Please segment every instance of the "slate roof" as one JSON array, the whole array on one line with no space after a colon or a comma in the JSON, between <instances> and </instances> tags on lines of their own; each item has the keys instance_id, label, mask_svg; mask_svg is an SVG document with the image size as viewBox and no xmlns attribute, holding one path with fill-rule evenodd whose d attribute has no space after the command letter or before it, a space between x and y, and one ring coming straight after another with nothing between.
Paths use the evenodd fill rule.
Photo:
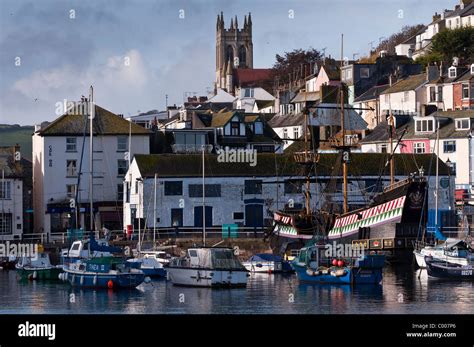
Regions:
<instances>
[{"instance_id":1,"label":"slate roof","mask_svg":"<svg viewBox=\"0 0 474 347\"><path fill-rule=\"evenodd\" d=\"M382 85L380 86L374 86L365 92L355 99L354 98L354 103L362 102L377 99L382 92L389 88L389 85Z\"/></svg>"},{"instance_id":2,"label":"slate roof","mask_svg":"<svg viewBox=\"0 0 474 347\"><path fill-rule=\"evenodd\" d=\"M292 115L277 115L272 118L268 123L272 128L276 128L294 126L298 126L303 124L304 122L304 117L303 113L299 113L295 115L291 114Z\"/></svg>"},{"instance_id":3,"label":"slate roof","mask_svg":"<svg viewBox=\"0 0 474 347\"><path fill-rule=\"evenodd\" d=\"M15 150L15 146L9 147L0 147L0 178L1 180L2 171L4 172L5 178L23 178L27 180L31 181L32 169L32 162L22 157L19 162L15 163L14 158Z\"/></svg>"},{"instance_id":4,"label":"slate roof","mask_svg":"<svg viewBox=\"0 0 474 347\"><path fill-rule=\"evenodd\" d=\"M257 164L253 167L246 163L217 162L217 155L210 154L205 156L206 171L210 173L209 177L255 177L296 176L304 176L304 168L293 160L293 155L286 154L278 154L258 153L257 158ZM152 178L156 172L161 178L170 177L201 177L202 173L201 164L202 154L154 154L148 155L138 154L134 156L142 177ZM388 155L384 153L352 153L349 168L349 175L364 176L371 176L378 177L382 166L387 161ZM426 175L435 173L435 166L431 165L432 173L428 172L432 154L395 154L395 175L405 176L409 172L414 172L423 165ZM321 153L317 168L319 176L331 176L338 159L338 153ZM449 168L441 161L440 166L440 174L445 175L449 173Z\"/></svg>"},{"instance_id":5,"label":"slate roof","mask_svg":"<svg viewBox=\"0 0 474 347\"><path fill-rule=\"evenodd\" d=\"M261 82L271 80L272 76L272 69L258 69L240 68L236 68L235 71L234 76L236 80L236 84L242 86L247 85L245 86L257 85Z\"/></svg>"},{"instance_id":6,"label":"slate roof","mask_svg":"<svg viewBox=\"0 0 474 347\"><path fill-rule=\"evenodd\" d=\"M82 136L84 132L84 125L86 130L86 134L90 133L89 126L90 123L87 115L74 113L70 114L66 113L55 120L45 127L39 130L38 134L42 136L53 136L78 135ZM128 135L130 131L130 122L119 116L95 104L95 117L93 121L93 133L97 135ZM136 124L131 123L131 133L135 135L149 135L150 131ZM76 110L87 109L84 103L78 102Z\"/></svg>"},{"instance_id":7,"label":"slate roof","mask_svg":"<svg viewBox=\"0 0 474 347\"><path fill-rule=\"evenodd\" d=\"M455 130L455 118L469 118L474 119L474 110L456 110L454 111L439 111L429 115L439 119L440 123L440 131L439 135L441 139L456 138L466 138L471 132L471 130ZM409 116L409 121L396 129L396 135L393 137L400 137L405 128L406 130L403 139L409 140L410 139L436 139L436 132L426 133L415 133L415 122L413 118ZM387 122L385 121L374 128L370 134L360 141L360 143L370 143L385 142L389 140Z\"/></svg>"},{"instance_id":8,"label":"slate roof","mask_svg":"<svg viewBox=\"0 0 474 347\"><path fill-rule=\"evenodd\" d=\"M398 93L398 92L409 91L414 90L423 85L427 81L426 78L426 74L422 73L423 74L413 75L408 77L404 79L399 81L391 86L391 87L384 90L381 94Z\"/></svg>"},{"instance_id":9,"label":"slate roof","mask_svg":"<svg viewBox=\"0 0 474 347\"><path fill-rule=\"evenodd\" d=\"M308 121L309 125L316 126L341 126L341 111L336 104L322 103L315 108L309 108L310 112L310 116ZM354 108L347 105L344 109L344 122L346 130L367 130L367 124L362 117L358 114Z\"/></svg>"}]
</instances>

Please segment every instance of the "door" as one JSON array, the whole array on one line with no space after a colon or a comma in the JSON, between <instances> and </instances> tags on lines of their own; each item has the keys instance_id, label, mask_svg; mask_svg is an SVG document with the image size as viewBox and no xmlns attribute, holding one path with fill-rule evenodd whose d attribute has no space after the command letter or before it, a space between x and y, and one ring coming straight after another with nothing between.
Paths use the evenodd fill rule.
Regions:
<instances>
[{"instance_id":1,"label":"door","mask_svg":"<svg viewBox=\"0 0 474 347\"><path fill-rule=\"evenodd\" d=\"M171 209L171 226L174 227L182 227L183 225L183 209L179 208L180 209Z\"/></svg>"},{"instance_id":2,"label":"door","mask_svg":"<svg viewBox=\"0 0 474 347\"><path fill-rule=\"evenodd\" d=\"M195 206L194 209L194 226L197 227L202 227L203 225L202 218L203 220L203 215L202 210L203 212L202 206ZM205 226L210 228L213 224L213 219L212 221L213 215L212 206L205 206Z\"/></svg>"},{"instance_id":3,"label":"door","mask_svg":"<svg viewBox=\"0 0 474 347\"><path fill-rule=\"evenodd\" d=\"M263 205L261 204L247 204L245 207L245 226L248 227L263 227Z\"/></svg>"}]
</instances>

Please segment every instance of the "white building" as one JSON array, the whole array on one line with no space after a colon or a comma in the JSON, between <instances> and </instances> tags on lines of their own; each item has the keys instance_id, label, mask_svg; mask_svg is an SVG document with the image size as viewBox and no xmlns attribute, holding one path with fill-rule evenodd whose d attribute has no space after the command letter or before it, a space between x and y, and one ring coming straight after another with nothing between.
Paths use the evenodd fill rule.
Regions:
<instances>
[{"instance_id":1,"label":"white building","mask_svg":"<svg viewBox=\"0 0 474 347\"><path fill-rule=\"evenodd\" d=\"M381 93L379 97L379 105L380 112L385 113L390 110L394 113L415 114L421 112L421 105L426 104L426 90L423 86L428 82L426 74L411 75L405 79L399 81Z\"/></svg>"},{"instance_id":2,"label":"white building","mask_svg":"<svg viewBox=\"0 0 474 347\"><path fill-rule=\"evenodd\" d=\"M470 27L474 26L474 5L471 0L461 0L459 5L456 5L454 11L449 12L446 16L446 28L451 29L456 29L462 27Z\"/></svg>"},{"instance_id":3,"label":"white building","mask_svg":"<svg viewBox=\"0 0 474 347\"><path fill-rule=\"evenodd\" d=\"M269 93L264 89L260 87L247 87L243 88L238 88L236 91L237 98L235 101L235 109L245 110L245 112L266 113L275 113L275 97Z\"/></svg>"},{"instance_id":4,"label":"white building","mask_svg":"<svg viewBox=\"0 0 474 347\"><path fill-rule=\"evenodd\" d=\"M205 172L209 173L205 180L206 228L210 231L220 232L227 229L227 225L234 225L239 231L260 230L271 225L274 211L280 209L291 202L296 209L304 206L304 175L301 167L292 162L292 155L260 154L255 167L245 163L220 163L215 155L205 155ZM202 231L202 155L170 155L136 155L126 176L125 187L132 187L124 196L124 226L133 225L137 232L139 218L141 230L145 227L152 231L155 220L158 231L173 233L176 228L182 231ZM352 153L351 166L349 173L349 205L351 209L366 205L373 195L389 182L389 177L383 176L379 182L380 167L386 160L385 155ZM326 202L325 198L330 197L331 201L337 204L342 204L341 178L331 177L331 170L338 155L325 153L320 156L317 184L311 184L311 195L318 198L312 199L312 208L319 208ZM400 155L394 157L397 164L396 180L407 178L406 168L412 172L416 171L416 164L424 167L427 175L429 166L429 156ZM448 209L453 203L452 184L451 191L447 187L439 206ZM336 189L334 193L329 192L321 193L331 179L337 179ZM429 189L429 208L434 207L433 188ZM446 165L442 164L440 174L446 178ZM430 187L434 187L432 175ZM378 190L374 187L381 182ZM431 174L435 174L433 166ZM155 186L155 173L157 178ZM156 186L156 198L154 194Z\"/></svg>"},{"instance_id":5,"label":"white building","mask_svg":"<svg viewBox=\"0 0 474 347\"><path fill-rule=\"evenodd\" d=\"M89 216L90 178L90 162L88 102L78 102L73 109L43 128L37 126L33 135L33 173L35 225L36 232L63 232L70 228L81 227L90 230ZM132 156L137 153L149 154L149 131L118 116L98 106L95 106L95 117L93 121L93 185L94 221L96 228L121 229L123 184L124 176L128 169L128 151ZM75 219L74 206L75 200L79 206L80 213Z\"/></svg>"},{"instance_id":6,"label":"white building","mask_svg":"<svg viewBox=\"0 0 474 347\"><path fill-rule=\"evenodd\" d=\"M18 148L12 147L0 147L0 241L15 240L20 240L22 236L24 225L23 220L24 206L23 202L24 196L23 197L25 187L24 182L26 172L23 166L21 155Z\"/></svg>"}]
</instances>

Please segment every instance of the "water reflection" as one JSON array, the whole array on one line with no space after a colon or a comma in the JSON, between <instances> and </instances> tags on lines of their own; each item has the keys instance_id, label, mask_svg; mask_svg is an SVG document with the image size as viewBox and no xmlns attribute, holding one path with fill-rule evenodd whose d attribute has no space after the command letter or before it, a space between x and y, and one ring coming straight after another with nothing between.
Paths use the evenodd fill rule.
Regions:
<instances>
[{"instance_id":1,"label":"water reflection","mask_svg":"<svg viewBox=\"0 0 474 347\"><path fill-rule=\"evenodd\" d=\"M163 279L140 285L137 289L121 291L97 290L81 290L60 282L19 282L14 271L8 272L0 272L0 313L89 313L93 314L118 313L148 314L152 313L191 314L285 314L406 313L474 313L474 291L472 282L454 282L438 281L428 277L425 271L417 271L410 266L388 267L385 271L382 285L364 285L358 286L338 285L320 285L300 284L294 276L287 276L263 274L252 274L246 289L214 290L207 288L195 288L177 287Z\"/></svg>"}]
</instances>

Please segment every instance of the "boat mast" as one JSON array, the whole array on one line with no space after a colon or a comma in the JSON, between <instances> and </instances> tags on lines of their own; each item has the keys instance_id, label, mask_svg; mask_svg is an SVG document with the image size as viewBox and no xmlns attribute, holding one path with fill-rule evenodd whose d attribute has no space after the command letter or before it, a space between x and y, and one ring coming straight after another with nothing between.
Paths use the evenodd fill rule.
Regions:
<instances>
[{"instance_id":1,"label":"boat mast","mask_svg":"<svg viewBox=\"0 0 474 347\"><path fill-rule=\"evenodd\" d=\"M304 92L304 142L305 146L304 153L304 162L308 164L308 127L307 96L307 92L305 87ZM310 199L310 169L306 177L306 183L305 202L306 214L309 215L311 214Z\"/></svg>"},{"instance_id":2,"label":"boat mast","mask_svg":"<svg viewBox=\"0 0 474 347\"><path fill-rule=\"evenodd\" d=\"M207 245L206 244L206 227L205 206L205 155L204 157L205 149L205 145L203 145L202 150L202 207L203 227L203 246Z\"/></svg>"},{"instance_id":3,"label":"boat mast","mask_svg":"<svg viewBox=\"0 0 474 347\"><path fill-rule=\"evenodd\" d=\"M389 96L389 115L388 119L389 129L389 140L390 162L390 185L392 186L395 182L395 173L394 156L393 139L394 123L394 119L392 114L390 98L390 93ZM392 77L390 74L389 78L390 82L389 84L391 87L392 83Z\"/></svg>"},{"instance_id":4,"label":"boat mast","mask_svg":"<svg viewBox=\"0 0 474 347\"><path fill-rule=\"evenodd\" d=\"M154 249L156 246L156 202L157 184L157 173L155 173L154 178L154 213L153 232L153 241Z\"/></svg>"},{"instance_id":5,"label":"boat mast","mask_svg":"<svg viewBox=\"0 0 474 347\"><path fill-rule=\"evenodd\" d=\"M436 119L436 173L435 194L435 230L437 233L438 227L438 209L439 177L439 121L440 120Z\"/></svg>"},{"instance_id":6,"label":"boat mast","mask_svg":"<svg viewBox=\"0 0 474 347\"><path fill-rule=\"evenodd\" d=\"M90 178L89 182L90 212L90 223L91 231L95 231L93 208L93 120L95 117L95 108L93 96L93 87L91 84L90 89L89 103L90 107L90 149Z\"/></svg>"},{"instance_id":7,"label":"boat mast","mask_svg":"<svg viewBox=\"0 0 474 347\"><path fill-rule=\"evenodd\" d=\"M341 67L340 71L341 77L340 98L341 108L341 127L342 139L343 161L343 213L348 213L348 199L347 195L348 189L347 190L348 184L347 179L348 173L347 160L346 155L345 140L345 136L344 103L344 88L342 83L342 79L343 55L343 44L344 34L341 34Z\"/></svg>"}]
</instances>

